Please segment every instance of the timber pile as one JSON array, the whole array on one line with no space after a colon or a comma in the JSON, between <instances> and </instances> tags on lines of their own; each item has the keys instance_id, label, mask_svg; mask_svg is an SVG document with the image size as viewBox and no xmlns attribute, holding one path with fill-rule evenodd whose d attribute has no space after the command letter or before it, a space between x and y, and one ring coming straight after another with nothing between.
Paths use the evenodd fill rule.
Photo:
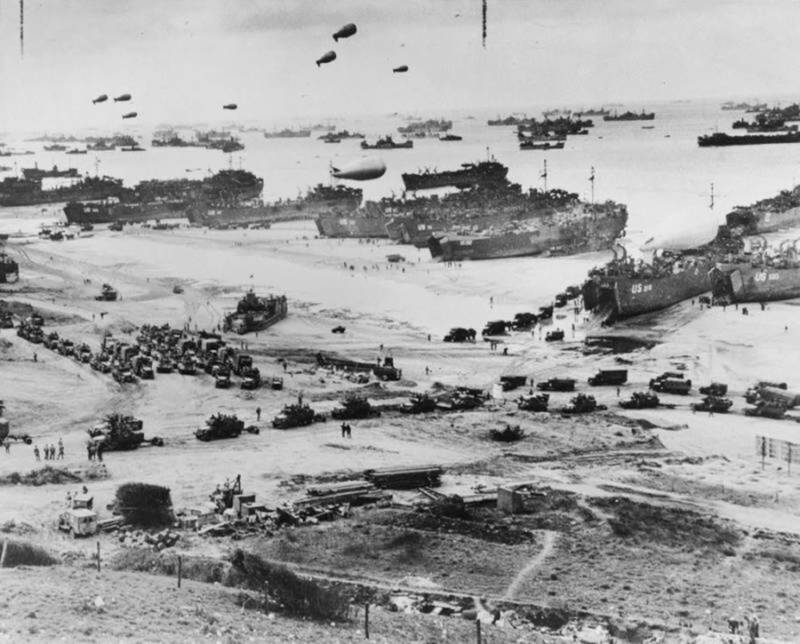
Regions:
<instances>
[{"instance_id":1,"label":"timber pile","mask_svg":"<svg viewBox=\"0 0 800 644\"><path fill-rule=\"evenodd\" d=\"M444 471L441 466L430 466L426 467L396 468L387 468L365 471L364 477L378 488L401 489L409 489L427 487L438 487L441 483L440 477Z\"/></svg>"}]
</instances>

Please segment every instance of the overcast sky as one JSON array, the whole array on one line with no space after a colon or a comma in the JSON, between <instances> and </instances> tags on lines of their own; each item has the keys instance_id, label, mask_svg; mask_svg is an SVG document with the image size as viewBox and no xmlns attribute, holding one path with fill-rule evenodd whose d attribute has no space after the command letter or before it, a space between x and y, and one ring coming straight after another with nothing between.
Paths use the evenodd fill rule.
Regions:
<instances>
[{"instance_id":1,"label":"overcast sky","mask_svg":"<svg viewBox=\"0 0 800 644\"><path fill-rule=\"evenodd\" d=\"M91 106L93 95L132 92L142 124L203 121L226 117L220 106L227 102L239 103L238 117L278 125L302 122L305 117L416 111L436 115L442 109L539 105L587 106L601 103L691 98L793 95L798 79L800 4L797 0L488 0L488 36L486 50L481 47L481 0L25 0L25 55L19 56L19 0L0 0L0 131L40 128L60 129L117 127L122 110L119 105ZM334 43L331 34L347 21L358 24L357 36ZM332 48L339 59L318 69L314 60ZM391 68L405 63L410 67L408 74L392 74Z\"/></svg>"}]
</instances>

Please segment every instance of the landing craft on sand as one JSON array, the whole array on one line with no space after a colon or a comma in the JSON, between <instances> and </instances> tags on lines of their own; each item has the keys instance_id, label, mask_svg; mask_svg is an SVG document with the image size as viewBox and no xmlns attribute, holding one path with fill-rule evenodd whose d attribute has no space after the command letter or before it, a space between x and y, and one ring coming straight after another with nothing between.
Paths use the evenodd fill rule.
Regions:
<instances>
[{"instance_id":1,"label":"landing craft on sand","mask_svg":"<svg viewBox=\"0 0 800 644\"><path fill-rule=\"evenodd\" d=\"M357 29L356 25L352 23L348 23L342 27L336 32L333 34L333 38L337 43L339 38L348 38L353 35L357 33Z\"/></svg>"},{"instance_id":2,"label":"landing craft on sand","mask_svg":"<svg viewBox=\"0 0 800 644\"><path fill-rule=\"evenodd\" d=\"M138 116L138 112L130 112L122 115L122 119L129 119L134 118Z\"/></svg>"},{"instance_id":3,"label":"landing craft on sand","mask_svg":"<svg viewBox=\"0 0 800 644\"><path fill-rule=\"evenodd\" d=\"M346 164L340 168L332 167L331 172L332 176L336 178L360 181L370 180L379 178L385 174L386 170L386 165L383 160L373 157L371 158L366 158Z\"/></svg>"},{"instance_id":4,"label":"landing craft on sand","mask_svg":"<svg viewBox=\"0 0 800 644\"><path fill-rule=\"evenodd\" d=\"M229 103L231 104L227 104L223 105L223 109L230 110L236 110L238 107L238 105L234 103Z\"/></svg>"},{"instance_id":5,"label":"landing craft on sand","mask_svg":"<svg viewBox=\"0 0 800 644\"><path fill-rule=\"evenodd\" d=\"M114 98L114 102L125 102L131 100L131 95L127 93L118 96Z\"/></svg>"},{"instance_id":6,"label":"landing craft on sand","mask_svg":"<svg viewBox=\"0 0 800 644\"><path fill-rule=\"evenodd\" d=\"M336 53L333 51L329 51L323 55L315 61L318 67L325 63L330 63L336 59Z\"/></svg>"},{"instance_id":7,"label":"landing craft on sand","mask_svg":"<svg viewBox=\"0 0 800 644\"><path fill-rule=\"evenodd\" d=\"M102 94L92 100L92 103L95 104L101 103L107 101L108 97L106 94Z\"/></svg>"},{"instance_id":8,"label":"landing craft on sand","mask_svg":"<svg viewBox=\"0 0 800 644\"><path fill-rule=\"evenodd\" d=\"M408 67L407 65L402 65L395 68L393 68L393 73L402 73L407 72L409 68Z\"/></svg>"}]
</instances>

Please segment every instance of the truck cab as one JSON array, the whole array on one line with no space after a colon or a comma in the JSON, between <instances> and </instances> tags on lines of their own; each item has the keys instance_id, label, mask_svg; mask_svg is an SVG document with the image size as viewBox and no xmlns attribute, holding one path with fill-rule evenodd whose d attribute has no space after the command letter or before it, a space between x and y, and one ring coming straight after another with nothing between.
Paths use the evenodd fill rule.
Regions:
<instances>
[{"instance_id":1,"label":"truck cab","mask_svg":"<svg viewBox=\"0 0 800 644\"><path fill-rule=\"evenodd\" d=\"M96 534L98 528L97 519L97 515L93 509L93 497L87 494L83 494L72 497L69 508L62 513L59 517L58 524L59 529L69 533L72 537L85 536L91 536Z\"/></svg>"}]
</instances>

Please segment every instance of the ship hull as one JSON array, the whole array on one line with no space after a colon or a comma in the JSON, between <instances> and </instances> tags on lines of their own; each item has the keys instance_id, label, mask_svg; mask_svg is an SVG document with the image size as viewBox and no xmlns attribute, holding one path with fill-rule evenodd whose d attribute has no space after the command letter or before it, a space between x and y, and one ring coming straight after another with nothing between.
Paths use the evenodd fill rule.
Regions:
<instances>
[{"instance_id":1,"label":"ship hull","mask_svg":"<svg viewBox=\"0 0 800 644\"><path fill-rule=\"evenodd\" d=\"M712 272L711 277L714 297L724 301L740 303L769 301L791 299L800 297L800 268L754 267L748 264L740 264L732 266L718 266Z\"/></svg>"},{"instance_id":2,"label":"ship hull","mask_svg":"<svg viewBox=\"0 0 800 644\"><path fill-rule=\"evenodd\" d=\"M780 135L750 135L732 136L724 134L717 134L698 137L698 146L703 147L734 146L739 145L771 144L784 143L800 143L800 133L791 133Z\"/></svg>"},{"instance_id":3,"label":"ship hull","mask_svg":"<svg viewBox=\"0 0 800 644\"><path fill-rule=\"evenodd\" d=\"M403 173L402 178L406 189L412 191L452 186L458 188L465 188L475 185L491 183L498 183L504 181L508 172L508 168L502 167L492 172L479 172L471 169L469 170L412 174L413 173Z\"/></svg>"},{"instance_id":4,"label":"ship hull","mask_svg":"<svg viewBox=\"0 0 800 644\"><path fill-rule=\"evenodd\" d=\"M727 218L727 226L742 226L744 234L756 234L760 233L771 232L800 224L800 206L782 211L767 210L755 212L746 212L742 213L734 212L729 214Z\"/></svg>"},{"instance_id":5,"label":"ship hull","mask_svg":"<svg viewBox=\"0 0 800 644\"><path fill-rule=\"evenodd\" d=\"M118 221L131 222L142 222L160 219L181 218L186 217L186 203L181 201L152 204L128 204L118 203L114 204L70 202L65 206L64 211L69 224L94 224L113 223Z\"/></svg>"},{"instance_id":6,"label":"ship hull","mask_svg":"<svg viewBox=\"0 0 800 644\"><path fill-rule=\"evenodd\" d=\"M584 304L587 309L607 312L611 319L621 319L661 310L687 299L693 298L711 290L711 280L709 274L712 264L706 260L698 260L690 267L677 273L661 277L645 278L634 278L623 276L597 276L588 281L583 288Z\"/></svg>"},{"instance_id":7,"label":"ship hull","mask_svg":"<svg viewBox=\"0 0 800 644\"><path fill-rule=\"evenodd\" d=\"M375 212L367 215L357 214L331 214L316 216L315 221L320 235L335 238L388 238L389 234L386 227L387 219L382 213Z\"/></svg>"},{"instance_id":8,"label":"ship hull","mask_svg":"<svg viewBox=\"0 0 800 644\"><path fill-rule=\"evenodd\" d=\"M626 212L597 218L590 215L569 223L560 225L542 225L531 231L518 231L488 236L472 237L460 237L456 235L438 235L429 231L428 242L432 257L444 261L478 260L537 255L544 253L564 255L601 250L610 248L625 228L627 217Z\"/></svg>"}]
</instances>

